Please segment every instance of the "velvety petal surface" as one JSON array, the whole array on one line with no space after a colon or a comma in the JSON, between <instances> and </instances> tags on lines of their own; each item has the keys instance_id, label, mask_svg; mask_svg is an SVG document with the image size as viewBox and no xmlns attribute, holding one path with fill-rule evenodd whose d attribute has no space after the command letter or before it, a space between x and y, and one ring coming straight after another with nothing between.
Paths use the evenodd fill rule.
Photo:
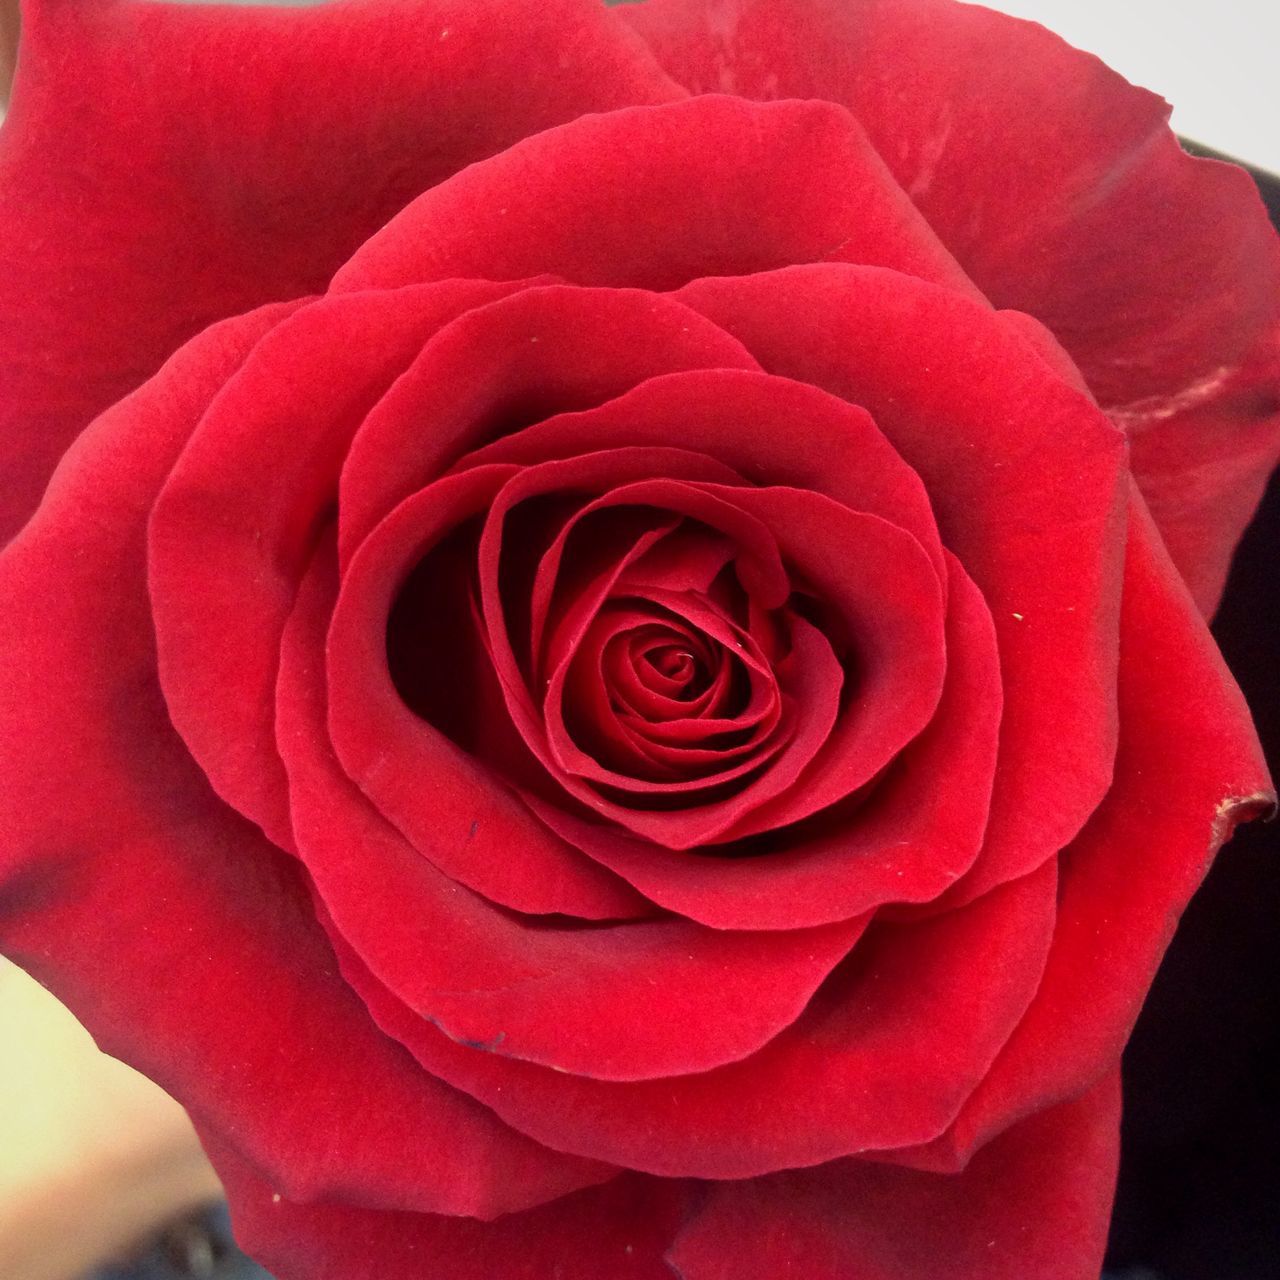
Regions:
<instances>
[{"instance_id":1,"label":"velvety petal surface","mask_svg":"<svg viewBox=\"0 0 1280 1280\"><path fill-rule=\"evenodd\" d=\"M1096 397L1135 438L1134 466L1162 533L1203 609L1210 612L1220 593L1229 557L1280 451L1280 246L1249 176L1237 168L1184 154L1168 126L1169 106L1040 26L972 5L936 0L648 0L622 9L674 77L695 93L732 93L755 99L820 98L847 105L906 192L969 275L997 306L1027 311L1046 323L1078 363Z\"/></svg>"},{"instance_id":2,"label":"velvety petal surface","mask_svg":"<svg viewBox=\"0 0 1280 1280\"><path fill-rule=\"evenodd\" d=\"M497 523L519 499L578 485L611 491L604 501L646 505L692 517L741 543L761 575L781 553L800 575L796 590L811 590L846 633L858 674L857 709L837 714L838 679L816 653L798 657L797 734L767 771L741 791L719 802L662 811L630 810L623 803L592 800L593 809L669 847L685 848L791 822L858 789L926 724L940 696L945 667L942 588L924 550L910 535L881 518L852 511L820 495L784 487L732 487L714 482L722 464L682 450L621 449L525 468L505 485L493 504L481 544L482 588L494 651L513 715L533 744L540 730L531 696L521 685L497 601ZM790 589L778 563L772 586L778 596L760 603L780 607ZM848 557L831 558L827 541L833 537L850 550ZM687 479L634 482L650 470ZM587 798L582 784L560 778L571 793ZM803 789L791 788L809 764Z\"/></svg>"},{"instance_id":3,"label":"velvety petal surface","mask_svg":"<svg viewBox=\"0 0 1280 1280\"><path fill-rule=\"evenodd\" d=\"M1092 1091L1022 1122L979 1152L962 1173L941 1176L846 1159L817 1169L717 1185L678 1237L668 1257L681 1280L774 1280L785 1275L819 1280L1096 1280L1104 1251L1118 1156L1120 1097L1118 1073L1113 1073Z\"/></svg>"},{"instance_id":4,"label":"velvety petal surface","mask_svg":"<svg viewBox=\"0 0 1280 1280\"><path fill-rule=\"evenodd\" d=\"M423 350L361 424L343 469L339 506L339 548L344 566L364 537L397 503L485 446L546 419L603 405L651 378L693 370L757 369L754 361L738 341L693 310L668 297L640 290L587 288L544 283L501 298L496 284L493 305L478 306L441 331ZM596 447L583 431L569 452L588 452Z\"/></svg>"},{"instance_id":5,"label":"velvety petal surface","mask_svg":"<svg viewBox=\"0 0 1280 1280\"><path fill-rule=\"evenodd\" d=\"M1115 783L1097 812L1062 857L1058 919L1042 985L1026 1016L948 1134L928 1149L902 1157L925 1167L953 1168L1004 1125L1086 1088L1118 1059L1181 914L1216 853L1238 824L1271 809L1274 790L1244 701L1159 539L1141 498L1135 499L1127 552L1119 685L1121 728Z\"/></svg>"},{"instance_id":6,"label":"velvety petal surface","mask_svg":"<svg viewBox=\"0 0 1280 1280\"><path fill-rule=\"evenodd\" d=\"M865 409L811 385L761 373L744 365L752 358L738 343L744 368L725 364L649 377L634 388L592 409L550 416L473 452L465 465L499 462L530 464L602 448L678 446L704 453L733 468L748 483L803 489L823 494L853 510L877 515L908 531L942 570L942 555L929 498L920 479L897 453ZM720 343L737 341L725 334ZM713 353L723 360L722 348Z\"/></svg>"},{"instance_id":7,"label":"velvety petal surface","mask_svg":"<svg viewBox=\"0 0 1280 1280\"><path fill-rule=\"evenodd\" d=\"M557 1078L572 1079L568 1071L601 1080L644 1080L699 1071L752 1054L801 1014L814 990L859 938L865 919L785 934L721 933L673 917L580 928L557 918L541 921L499 909L441 874L381 816L343 773L327 739L323 674L324 633L333 602L335 553L325 548L307 573L282 644L277 723L299 849L329 914L334 945L349 944L424 1032L444 1032L473 1059L512 1067L539 1064Z\"/></svg>"},{"instance_id":8,"label":"velvety petal surface","mask_svg":"<svg viewBox=\"0 0 1280 1280\"><path fill-rule=\"evenodd\" d=\"M89 1026L103 1048L148 1073L189 1108L202 1130L227 1136L281 1190L302 1200L333 1195L387 1208L490 1215L534 1204L608 1176L608 1168L554 1154L508 1130L487 1110L424 1073L376 1028L337 972L298 866L214 795L170 725L157 680L144 565L146 513L203 407L253 346L293 309L272 307L212 328L171 360L158 377L100 418L62 463L38 515L0 557L5 606L0 628L0 944Z\"/></svg>"},{"instance_id":9,"label":"velvety petal surface","mask_svg":"<svg viewBox=\"0 0 1280 1280\"><path fill-rule=\"evenodd\" d=\"M232 1198L232 1222L237 1241L280 1280L387 1280L391 1277L446 1277L450 1280L672 1280L664 1252L702 1190L695 1184L624 1175L605 1186L568 1197L529 1212L513 1214L492 1223L432 1214L393 1213L338 1203L299 1203L279 1195L229 1150L212 1146L209 1153Z\"/></svg>"},{"instance_id":10,"label":"velvety petal surface","mask_svg":"<svg viewBox=\"0 0 1280 1280\"><path fill-rule=\"evenodd\" d=\"M651 905L614 876L605 875L536 820L506 778L496 774L475 753L481 750L536 770L539 764L510 723L503 690L494 669L480 617L473 617L452 646L441 645L439 636L475 608L465 592L472 570L466 565L451 579L426 583L414 657L389 661L388 636L395 595L411 565L447 538L456 523L478 518L516 471L497 464L445 478L407 499L364 541L332 603L327 621L318 611L312 616L314 652L299 657L311 669L327 671L326 723L311 731L326 731L346 778L331 802L338 803L348 778L423 858L450 877L495 902L519 911L587 919L623 919L653 914ZM463 728L437 724L408 703L395 680L396 666L409 663L430 668L415 678L430 690L435 708L446 709L453 690L464 704L456 709Z\"/></svg>"},{"instance_id":11,"label":"velvety petal surface","mask_svg":"<svg viewBox=\"0 0 1280 1280\"><path fill-rule=\"evenodd\" d=\"M285 779L273 742L274 694L280 635L317 535L332 518L339 477L352 439L367 414L438 329L468 309L506 295L518 286L460 281L422 288L319 300L276 328L214 396L164 484L150 519L148 569L161 681L174 723L218 793L286 849L291 846Z\"/></svg>"},{"instance_id":12,"label":"velvety petal surface","mask_svg":"<svg viewBox=\"0 0 1280 1280\"><path fill-rule=\"evenodd\" d=\"M429 1071L469 1092L516 1128L558 1149L587 1154L663 1176L733 1179L818 1163L865 1150L915 1145L942 1134L987 1070L1035 995L1050 942L1055 912L1056 868L1051 861L1029 876L1002 886L962 909L910 924L878 926L861 939L851 957L823 986L794 1024L746 1060L678 1079L604 1080L571 1075L455 1043L394 996L340 937L333 938L344 974L383 1028L407 1046Z\"/></svg>"},{"instance_id":13,"label":"velvety petal surface","mask_svg":"<svg viewBox=\"0 0 1280 1280\"><path fill-rule=\"evenodd\" d=\"M545 821L660 905L717 928L797 928L854 916L887 902L929 902L959 878L978 856L988 819L1001 707L999 660L990 615L979 592L951 561L947 684L930 724L877 783L873 795L847 812L839 806L825 820L781 832L776 843L766 840L739 850L670 850L635 840L592 821L538 807Z\"/></svg>"},{"instance_id":14,"label":"velvety petal surface","mask_svg":"<svg viewBox=\"0 0 1280 1280\"><path fill-rule=\"evenodd\" d=\"M998 314L949 290L890 271L825 263L739 278L695 281L677 295L738 337L768 372L807 381L865 407L894 447L924 480L943 541L986 597L998 636L1005 694L1000 756L991 819L982 856L958 888L966 896L1025 871L1067 844L1096 806L1110 783L1116 732L1114 693L1122 548L1124 438L1089 400L1040 359L1034 347Z\"/></svg>"},{"instance_id":15,"label":"velvety petal surface","mask_svg":"<svg viewBox=\"0 0 1280 1280\"><path fill-rule=\"evenodd\" d=\"M417 194L527 135L588 113L683 96L615 15L591 0L350 0L308 7L190 5L119 0L29 0L12 103L0 137L0 376L0 468L5 476L0 541L29 516L59 456L95 414L144 381L179 344L211 322L272 300L315 292L367 237Z\"/></svg>"},{"instance_id":16,"label":"velvety petal surface","mask_svg":"<svg viewBox=\"0 0 1280 1280\"><path fill-rule=\"evenodd\" d=\"M149 569L163 683L173 720L218 791L284 847L292 847L285 785L274 736L274 693L280 635L314 540L338 505L342 543L352 549L390 508L471 446L524 421L605 400L658 373L703 366L752 366L737 341L676 301L641 293L451 280L436 285L325 297L265 341L210 407L161 494L151 524ZM486 824L464 840L468 867L486 872L461 878L518 910L570 912L594 917L634 915L636 900L582 858L539 879L522 878ZM522 841L536 854L537 830Z\"/></svg>"},{"instance_id":17,"label":"velvety petal surface","mask_svg":"<svg viewBox=\"0 0 1280 1280\"><path fill-rule=\"evenodd\" d=\"M420 197L364 244L333 279L336 290L381 288L457 276L505 280L550 271L576 284L673 288L702 275L737 275L811 261L866 262L895 268L972 292L972 285L902 192L848 111L824 102L753 103L729 96L586 117L528 139Z\"/></svg>"}]
</instances>

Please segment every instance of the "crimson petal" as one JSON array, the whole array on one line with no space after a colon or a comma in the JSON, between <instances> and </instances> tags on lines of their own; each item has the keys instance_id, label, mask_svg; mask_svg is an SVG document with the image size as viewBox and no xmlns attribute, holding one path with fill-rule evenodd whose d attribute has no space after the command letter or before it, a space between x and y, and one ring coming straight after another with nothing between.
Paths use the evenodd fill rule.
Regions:
<instances>
[{"instance_id":1,"label":"crimson petal","mask_svg":"<svg viewBox=\"0 0 1280 1280\"><path fill-rule=\"evenodd\" d=\"M946 668L944 589L919 543L901 528L874 515L852 511L818 493L779 486L737 491L733 498L742 509L774 528L783 555L824 614L824 625L836 627L851 650L845 664L853 669L849 698L823 746L793 793L785 791L729 829L734 836L753 834L799 820L850 795L872 780L929 722L941 698ZM832 556L833 543L843 553Z\"/></svg>"},{"instance_id":2,"label":"crimson petal","mask_svg":"<svg viewBox=\"0 0 1280 1280\"><path fill-rule=\"evenodd\" d=\"M697 1194L691 1184L624 1175L600 1188L569 1196L542 1207L489 1222L430 1214L390 1213L365 1206L339 1203L302 1203L282 1197L225 1147L210 1145L210 1155L231 1199L233 1229L240 1244L281 1280L389 1280L412 1276L448 1276L448 1280L672 1280L663 1254Z\"/></svg>"},{"instance_id":3,"label":"crimson petal","mask_svg":"<svg viewBox=\"0 0 1280 1280\"><path fill-rule=\"evenodd\" d=\"M972 285L906 197L848 112L826 102L751 103L738 98L720 97L593 115L526 139L418 198L362 246L334 278L333 289L383 288L453 277L506 280L550 271L576 284L667 289L705 275L737 275L813 261L863 262L893 267L976 294Z\"/></svg>"},{"instance_id":4,"label":"crimson petal","mask_svg":"<svg viewBox=\"0 0 1280 1280\"><path fill-rule=\"evenodd\" d=\"M851 814L836 813L828 827L793 830L780 851L757 851L743 857L701 856L695 851L672 851L625 837L598 824L541 809L545 821L658 904L716 928L792 928L852 917L889 901L929 902L967 870L979 853L987 823L1002 701L998 655L990 615L980 594L951 557L947 684L932 721L875 788L873 795Z\"/></svg>"},{"instance_id":5,"label":"crimson petal","mask_svg":"<svg viewBox=\"0 0 1280 1280\"><path fill-rule=\"evenodd\" d=\"M450 281L440 286L321 300L293 316L264 340L210 403L157 500L151 520L148 568L162 684L174 723L219 794L258 824L279 846L291 847L284 776L273 741L274 691L280 634L318 531L331 517L339 476L352 437L370 408L435 330L468 308L507 294L519 286Z\"/></svg>"},{"instance_id":6,"label":"crimson petal","mask_svg":"<svg viewBox=\"0 0 1280 1280\"><path fill-rule=\"evenodd\" d=\"M341 937L334 940L344 976L361 994L379 1025L409 1048L428 1070L483 1101L510 1124L541 1142L663 1176L733 1179L819 1163L870 1149L895 1148L931 1140L946 1129L1006 1041L1036 992L1051 939L1055 913L1056 867L1052 860L1026 878L1005 884L972 904L925 921L876 928L860 941L848 964L832 976L793 1025L745 1060L682 1078L626 1081L585 1078L457 1045L396 998Z\"/></svg>"},{"instance_id":7,"label":"crimson petal","mask_svg":"<svg viewBox=\"0 0 1280 1280\"><path fill-rule=\"evenodd\" d=\"M490 1216L540 1202L609 1176L609 1169L558 1155L510 1131L489 1112L422 1071L374 1026L337 972L298 866L212 793L171 726L157 681L144 565L146 513L204 406L255 344L293 309L283 305L214 326L173 358L153 381L101 417L66 456L36 517L0 556L5 609L0 615L4 678L0 715L0 942L87 1025L104 1049L145 1071L189 1108L204 1132L230 1140L276 1187L302 1200L331 1195L388 1208Z\"/></svg>"},{"instance_id":8,"label":"crimson petal","mask_svg":"<svg viewBox=\"0 0 1280 1280\"><path fill-rule=\"evenodd\" d=\"M1076 360L1095 396L1134 437L1133 468L1177 564L1206 613L1217 604L1230 556L1280 452L1280 244L1248 174L1233 166L1187 156L1168 127L1169 106L1037 24L949 0L752 0L650 0L619 10L644 35L667 70L695 93L733 92L753 99L820 98L846 105L941 240L995 305L1031 313L1048 326Z\"/></svg>"},{"instance_id":9,"label":"crimson petal","mask_svg":"<svg viewBox=\"0 0 1280 1280\"><path fill-rule=\"evenodd\" d=\"M509 432L551 415L588 408L606 402L654 376L693 369L720 368L755 369L755 363L737 340L676 300L637 290L590 289L543 283L502 297L511 287L494 292L499 301L466 314L437 334L368 416L354 440L342 478L339 507L341 561L345 567L361 540L396 504L455 464L466 465L466 455Z\"/></svg>"},{"instance_id":10,"label":"crimson petal","mask_svg":"<svg viewBox=\"0 0 1280 1280\"><path fill-rule=\"evenodd\" d=\"M951 900L971 897L1042 862L1070 842L1110 785L1116 738L1115 687L1124 521L1124 437L1086 398L1040 359L1019 328L954 292L892 272L827 263L737 279L696 281L678 295L741 339L768 372L808 381L866 407L897 450L925 481L943 540L985 596L996 625L1006 694L991 824L982 855ZM799 313L808 319L800 329L790 319Z\"/></svg>"},{"instance_id":11,"label":"crimson petal","mask_svg":"<svg viewBox=\"0 0 1280 1280\"><path fill-rule=\"evenodd\" d=\"M1135 498L1127 555L1119 687L1121 733L1115 783L1096 814L1062 856L1058 922L1041 989L1014 1035L947 1135L924 1151L901 1154L905 1163L950 1170L963 1163L977 1146L1012 1121L1084 1089L1117 1061L1183 909L1234 826L1272 808L1275 793L1244 701L1165 551L1140 498Z\"/></svg>"},{"instance_id":12,"label":"crimson petal","mask_svg":"<svg viewBox=\"0 0 1280 1280\"><path fill-rule=\"evenodd\" d=\"M582 918L617 919L648 914L648 904L615 877L604 873L535 820L520 799L482 764L408 707L393 682L387 654L387 624L396 592L413 566L460 523L485 511L517 468L497 465L477 468L444 479L406 500L363 542L339 589L326 636L304 661L327 665L328 709L325 729L346 775L407 840L415 851L444 873L495 902L529 913L558 913ZM448 602L455 615L466 611L466 599ZM505 718L500 699L489 712Z\"/></svg>"},{"instance_id":13,"label":"crimson petal","mask_svg":"<svg viewBox=\"0 0 1280 1280\"><path fill-rule=\"evenodd\" d=\"M324 635L336 587L336 553L322 547L306 576L282 643L277 728L286 767L298 848L327 911L334 945L353 947L371 971L413 1009L421 1029L443 1028L468 1055L515 1065L540 1064L603 1079L646 1079L698 1071L751 1054L799 1016L816 987L858 939L864 920L785 934L720 933L680 920L660 919L572 928L503 911L443 875L382 817L342 772L325 729ZM489 808L476 808L476 825L491 821ZM683 1034L696 1022L698 1037Z\"/></svg>"},{"instance_id":14,"label":"crimson petal","mask_svg":"<svg viewBox=\"0 0 1280 1280\"><path fill-rule=\"evenodd\" d=\"M714 643L734 645L735 658L747 672L751 693L747 705L731 718L671 717L649 722L633 713L618 713L603 665L609 642L654 620L651 609L617 608L598 615L578 651L570 652L550 677L544 707L548 745L558 765L578 776L625 791L671 796L684 793L688 804L697 804L700 798L687 795L739 776L762 763L783 745L767 739L781 717L782 705L769 665L745 633L743 640L711 611L678 597L664 603L660 592L643 602L648 605L667 603L673 618L704 625L703 635ZM632 747L640 761L669 767L657 777L623 773L602 763L578 741L567 710L572 707L574 722L590 722L591 736L611 749ZM710 737L732 733L738 738L730 745L707 744Z\"/></svg>"},{"instance_id":15,"label":"crimson petal","mask_svg":"<svg viewBox=\"0 0 1280 1280\"><path fill-rule=\"evenodd\" d=\"M1096 1280L1102 1262L1118 1158L1120 1098L1118 1074L1113 1074L1089 1093L1023 1122L979 1153L962 1174L929 1174L848 1160L815 1169L717 1185L678 1237L668 1257L682 1280L770 1280L791 1275L809 1280L1085 1280Z\"/></svg>"},{"instance_id":16,"label":"crimson petal","mask_svg":"<svg viewBox=\"0 0 1280 1280\"><path fill-rule=\"evenodd\" d=\"M211 322L274 300L317 292L350 253L413 197L520 138L591 112L684 97L616 16L590 0L350 0L305 9L144 3L132 0L29 0L16 81L0 144L0 380L0 471L5 477L0 544L30 515L58 458L92 417L150 376L177 346ZM554 69L531 82L530 65Z\"/></svg>"},{"instance_id":17,"label":"crimson petal","mask_svg":"<svg viewBox=\"0 0 1280 1280\"><path fill-rule=\"evenodd\" d=\"M470 456L469 465L491 462L530 464L574 455L589 441L593 449L671 445L675 423L681 447L706 453L732 468L751 484L783 486L822 493L851 509L879 516L912 533L944 576L942 554L928 496L919 478L896 452L865 409L811 385L749 369L720 367L657 375L595 408L550 417L490 443Z\"/></svg>"}]
</instances>

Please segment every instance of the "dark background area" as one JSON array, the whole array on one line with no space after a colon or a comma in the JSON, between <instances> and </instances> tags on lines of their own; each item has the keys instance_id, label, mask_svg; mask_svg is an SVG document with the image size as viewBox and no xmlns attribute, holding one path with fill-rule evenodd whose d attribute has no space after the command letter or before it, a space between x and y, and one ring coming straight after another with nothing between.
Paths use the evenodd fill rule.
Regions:
<instances>
[{"instance_id":1,"label":"dark background area","mask_svg":"<svg viewBox=\"0 0 1280 1280\"><path fill-rule=\"evenodd\" d=\"M1280 1276L1280 954L1280 822L1243 827L1219 855L1200 893L1191 903L1156 980L1124 1060L1125 1109L1120 1177L1108 1264L1127 1280L1277 1280ZM1280 483L1278 473L1238 553L1213 632L1250 702L1274 776L1280 774ZM1280 178L1254 173L1275 223L1280 229Z\"/></svg>"}]
</instances>

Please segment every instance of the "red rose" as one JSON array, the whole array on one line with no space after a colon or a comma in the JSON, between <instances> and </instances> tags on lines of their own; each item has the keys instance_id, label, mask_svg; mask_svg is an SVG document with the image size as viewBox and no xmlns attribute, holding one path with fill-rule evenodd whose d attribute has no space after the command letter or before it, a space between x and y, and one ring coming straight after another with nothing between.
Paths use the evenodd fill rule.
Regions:
<instances>
[{"instance_id":1,"label":"red rose","mask_svg":"<svg viewBox=\"0 0 1280 1280\"><path fill-rule=\"evenodd\" d=\"M1036 28L953 3L652 3L619 17L585 3L338 4L300 13L47 0L32 9L0 168L5 268L0 304L16 525L45 496L1 558L0 942L79 1014L107 1049L148 1071L188 1106L228 1187L238 1232L280 1277L731 1280L1090 1277L1098 1268L1116 1158L1117 1057L1177 916L1221 841L1272 799L1247 712L1168 553L1208 608L1278 445L1280 254L1244 174L1181 154L1155 101Z\"/></svg>"}]
</instances>

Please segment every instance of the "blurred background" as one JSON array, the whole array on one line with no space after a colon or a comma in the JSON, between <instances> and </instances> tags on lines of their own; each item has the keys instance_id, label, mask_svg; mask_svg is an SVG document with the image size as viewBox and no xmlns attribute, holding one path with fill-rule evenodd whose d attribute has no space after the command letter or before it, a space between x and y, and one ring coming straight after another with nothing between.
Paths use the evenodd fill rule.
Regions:
<instances>
[{"instance_id":1,"label":"blurred background","mask_svg":"<svg viewBox=\"0 0 1280 1280\"><path fill-rule=\"evenodd\" d=\"M1280 174L1280 81L1276 69L1276 54L1280 47L1280 5L1271 0L1095 0L995 0L986 7L1042 23L1078 47L1093 52L1133 82L1158 92L1175 106L1171 124L1179 134Z\"/></svg>"},{"instance_id":2,"label":"blurred background","mask_svg":"<svg viewBox=\"0 0 1280 1280\"><path fill-rule=\"evenodd\" d=\"M1280 871L1280 826L1253 825L1224 851L1182 923L1126 1055L1123 1155L1106 1280L1280 1280ZM86 1032L42 989L0 958L0 1280L263 1280L266 1274L240 1255L232 1243L216 1180L181 1108L133 1070L97 1052ZM1280 227L1280 132L1280 4L1273 0L1008 0L988 6L1041 22L1176 104L1173 125L1184 138L1250 164ZM1277 480L1242 547L1214 631L1255 712L1274 770L1280 774L1280 580L1280 484ZM16 0L0 0L0 88L8 80L17 33Z\"/></svg>"}]
</instances>

